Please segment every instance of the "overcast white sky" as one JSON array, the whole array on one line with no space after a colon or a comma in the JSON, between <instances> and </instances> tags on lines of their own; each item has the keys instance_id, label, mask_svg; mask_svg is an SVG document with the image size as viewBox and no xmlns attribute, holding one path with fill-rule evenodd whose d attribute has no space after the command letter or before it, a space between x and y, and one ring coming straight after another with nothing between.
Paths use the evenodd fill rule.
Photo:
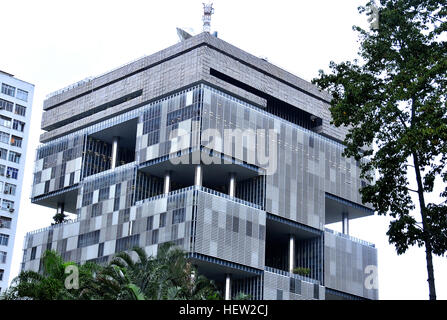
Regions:
<instances>
[{"instance_id":1,"label":"overcast white sky","mask_svg":"<svg viewBox=\"0 0 447 320\"><path fill-rule=\"evenodd\" d=\"M202 0L167 0L161 1L135 0L117 1L81 0L73 1L27 0L2 1L0 25L2 36L0 47L0 69L13 74L18 78L35 84L33 112L24 183L11 277L17 276L22 256L23 239L26 232L48 226L55 212L30 203L29 199L35 149L38 144L43 100L46 94L90 76L99 74L142 56L151 54L178 42L175 27L193 28L196 33L201 32ZM365 18L357 14L357 7L365 1L343 0L314 0L310 1L282 0L269 1L261 0L214 0L215 14L212 20L212 30L218 30L220 38L257 56L267 57L269 61L309 81L317 75L319 69L326 69L331 59L337 62L355 57L357 50L357 35L351 30L354 24L366 25ZM412 249L402 256L397 256L394 247L389 245L386 235L388 220L383 217L374 216L351 222L350 231L353 236L375 243L379 253L379 299L428 299L427 275L424 250ZM438 299L447 299L447 258L434 258L434 264Z\"/></svg>"}]
</instances>

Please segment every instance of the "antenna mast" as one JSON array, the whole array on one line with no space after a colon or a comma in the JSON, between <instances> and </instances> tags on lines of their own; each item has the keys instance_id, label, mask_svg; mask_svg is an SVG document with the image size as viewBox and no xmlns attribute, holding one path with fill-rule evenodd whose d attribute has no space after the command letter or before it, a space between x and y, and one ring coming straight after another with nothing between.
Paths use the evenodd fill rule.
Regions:
<instances>
[{"instance_id":1,"label":"antenna mast","mask_svg":"<svg viewBox=\"0 0 447 320\"><path fill-rule=\"evenodd\" d=\"M210 32L211 18L211 16L214 12L213 3L209 3L207 4L203 3L204 11L203 18L202 16L203 24L203 32Z\"/></svg>"}]
</instances>

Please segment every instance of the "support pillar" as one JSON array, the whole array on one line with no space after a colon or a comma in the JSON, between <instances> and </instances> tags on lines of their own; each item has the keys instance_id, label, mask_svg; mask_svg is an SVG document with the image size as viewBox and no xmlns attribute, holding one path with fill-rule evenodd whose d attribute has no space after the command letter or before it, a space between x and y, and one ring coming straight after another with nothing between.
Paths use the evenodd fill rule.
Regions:
<instances>
[{"instance_id":1,"label":"support pillar","mask_svg":"<svg viewBox=\"0 0 447 320\"><path fill-rule=\"evenodd\" d=\"M168 194L170 191L170 179L171 173L170 171L166 171L165 173L164 180L164 194Z\"/></svg>"},{"instance_id":2,"label":"support pillar","mask_svg":"<svg viewBox=\"0 0 447 320\"><path fill-rule=\"evenodd\" d=\"M230 197L235 197L236 189L236 174L234 173L230 173L229 188L229 193L228 193Z\"/></svg>"},{"instance_id":3,"label":"support pillar","mask_svg":"<svg viewBox=\"0 0 447 320\"><path fill-rule=\"evenodd\" d=\"M112 150L112 154L111 169L115 169L117 165L118 158L118 154L119 146L118 147L119 141L119 137L115 136L114 138L113 136Z\"/></svg>"},{"instance_id":4,"label":"support pillar","mask_svg":"<svg viewBox=\"0 0 447 320\"><path fill-rule=\"evenodd\" d=\"M290 236L289 243L289 272L292 273L293 273L293 269L295 268L295 236L291 234Z\"/></svg>"},{"instance_id":5,"label":"support pillar","mask_svg":"<svg viewBox=\"0 0 447 320\"><path fill-rule=\"evenodd\" d=\"M231 300L231 274L226 274L225 277L225 300Z\"/></svg>"},{"instance_id":6,"label":"support pillar","mask_svg":"<svg viewBox=\"0 0 447 320\"><path fill-rule=\"evenodd\" d=\"M64 214L64 203L57 203L57 214Z\"/></svg>"},{"instance_id":7,"label":"support pillar","mask_svg":"<svg viewBox=\"0 0 447 320\"><path fill-rule=\"evenodd\" d=\"M202 171L202 167L199 163L199 165L196 165L195 170L195 186L202 186L202 175L203 175Z\"/></svg>"},{"instance_id":8,"label":"support pillar","mask_svg":"<svg viewBox=\"0 0 447 320\"><path fill-rule=\"evenodd\" d=\"M342 215L342 230L343 234L349 235L349 214L347 212L343 212Z\"/></svg>"}]
</instances>

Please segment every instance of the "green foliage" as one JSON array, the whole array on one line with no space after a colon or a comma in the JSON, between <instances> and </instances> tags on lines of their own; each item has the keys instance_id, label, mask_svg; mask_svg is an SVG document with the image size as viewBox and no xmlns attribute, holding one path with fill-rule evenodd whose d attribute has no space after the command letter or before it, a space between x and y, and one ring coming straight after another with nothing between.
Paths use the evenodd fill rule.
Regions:
<instances>
[{"instance_id":1,"label":"green foliage","mask_svg":"<svg viewBox=\"0 0 447 320\"><path fill-rule=\"evenodd\" d=\"M310 274L310 269L308 268L298 267L293 269L293 273L296 274L303 276L309 276Z\"/></svg>"},{"instance_id":2,"label":"green foliage","mask_svg":"<svg viewBox=\"0 0 447 320\"><path fill-rule=\"evenodd\" d=\"M159 247L157 257L147 257L143 248L134 247L130 253L122 252L116 255L108 265L102 266L92 263L77 265L71 262L64 262L60 255L53 251L46 251L42 259L42 273L30 271L21 272L1 299L14 300L148 300L220 300L221 296L214 283L202 275L197 274L197 270L191 265L184 252L170 244L164 244ZM79 271L79 289L66 289L65 284L67 275L65 271L68 265L76 265Z\"/></svg>"},{"instance_id":3,"label":"green foliage","mask_svg":"<svg viewBox=\"0 0 447 320\"><path fill-rule=\"evenodd\" d=\"M381 0L378 7L379 19L379 29L365 30L359 27L353 27L360 35L359 60L338 63L330 62L331 74L320 71L320 76L312 81L333 96L330 109L335 126L346 126L349 131L345 139L346 148L345 155L361 161L361 177L373 183L361 189L363 201L372 204L379 215L389 215L393 218L387 233L390 243L394 244L398 254L405 253L411 245L425 246L431 299L435 299L434 277L431 254L444 255L447 249L446 201L426 204L427 193L433 192L436 182L443 188L440 198L447 198L446 152L447 148L447 43L447 7L445 1L437 0ZM369 1L366 6L358 8L360 12L372 16L371 6L374 1ZM418 206L421 219L416 219L412 213ZM410 182L416 182L416 190L410 189ZM411 180L408 175L411 171L416 178ZM413 202L412 193L417 199L417 203ZM376 181L372 178L377 172Z\"/></svg>"},{"instance_id":4,"label":"green foliage","mask_svg":"<svg viewBox=\"0 0 447 320\"><path fill-rule=\"evenodd\" d=\"M54 223L52 223L52 225L59 224L63 223L67 221L67 215L66 215L63 213L56 213L53 217Z\"/></svg>"}]
</instances>

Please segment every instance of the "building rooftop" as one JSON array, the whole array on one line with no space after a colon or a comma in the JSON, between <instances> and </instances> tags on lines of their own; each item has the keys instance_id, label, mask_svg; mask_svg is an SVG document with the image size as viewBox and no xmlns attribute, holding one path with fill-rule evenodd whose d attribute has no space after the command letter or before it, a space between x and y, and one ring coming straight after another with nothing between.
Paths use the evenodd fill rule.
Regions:
<instances>
[{"instance_id":1,"label":"building rooftop","mask_svg":"<svg viewBox=\"0 0 447 320\"><path fill-rule=\"evenodd\" d=\"M331 98L329 94L320 90L314 85L307 81L271 63L266 60L255 56L234 46L229 43L206 32L199 34L153 54L139 58L131 62L97 76L89 77L49 94L44 102L44 111L68 100L73 99L81 95L118 80L129 75L138 73L197 48L206 46L226 55L266 75L320 100L330 103Z\"/></svg>"}]
</instances>

